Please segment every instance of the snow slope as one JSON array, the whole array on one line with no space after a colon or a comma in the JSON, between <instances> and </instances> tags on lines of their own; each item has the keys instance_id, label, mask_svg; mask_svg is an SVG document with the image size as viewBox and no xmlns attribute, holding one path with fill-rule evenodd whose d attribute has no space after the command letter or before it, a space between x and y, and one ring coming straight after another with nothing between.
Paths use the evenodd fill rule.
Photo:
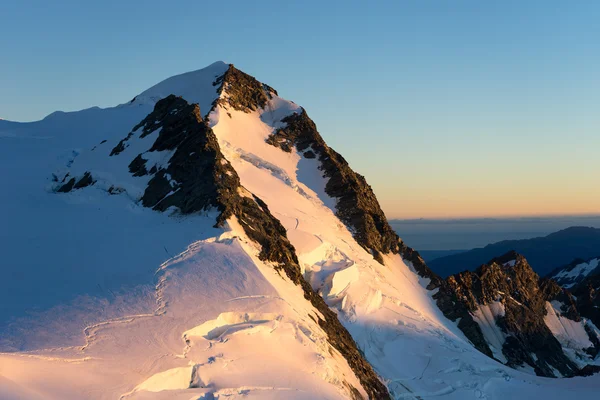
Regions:
<instances>
[{"instance_id":1,"label":"snow slope","mask_svg":"<svg viewBox=\"0 0 600 400\"><path fill-rule=\"evenodd\" d=\"M496 323L497 318L504 316L505 312L504 305L500 301L496 301L486 305L481 305L473 314L474 319L479 325L486 341L495 358L505 363L507 362L506 357L503 355L502 350L503 345L507 336Z\"/></svg>"},{"instance_id":2,"label":"snow slope","mask_svg":"<svg viewBox=\"0 0 600 400\"><path fill-rule=\"evenodd\" d=\"M115 108L53 114L41 121L23 124L0 121L0 163L2 167L0 201L2 274L9 283L0 295L0 399L115 399L188 399L243 398L278 399L349 398L345 382L361 388L345 360L327 344L324 334L314 321L314 311L299 289L257 258L257 249L233 219L224 230L213 228L215 214L182 217L158 213L142 207L136 202L146 178L132 178L118 161L102 157L146 115L158 99L172 93L198 103L205 114L218 95L212 81L228 67L217 62L206 69L170 78ZM336 200L327 196L319 161L266 144L265 139L282 124L280 119L300 109L297 105L274 95L263 109L248 113L218 105L208 116L223 152L240 176L243 186L261 198L286 228L288 237L296 249L305 277L335 310L395 398L495 399L506 398L563 398L576 389L581 398L591 398L600 387L598 377L552 380L513 370L477 352L455 325L444 317L410 263L395 255L384 255L385 266L379 263L353 239L352 234L335 215ZM99 184L63 195L53 193L52 173L69 170L82 172L91 165L99 173ZM117 181L127 192L110 197L105 188ZM130 147L132 155L143 148Z\"/></svg>"},{"instance_id":3,"label":"snow slope","mask_svg":"<svg viewBox=\"0 0 600 400\"><path fill-rule=\"evenodd\" d=\"M4 378L50 398L63 399L102 398L186 398L208 398L229 397L310 399L317 395L331 399L346 398L343 381L361 387L342 357L331 353L324 335L312 318L310 304L304 300L300 288L281 278L271 267L259 262L252 247L235 229L216 238L192 243L186 251L164 263L158 272L156 308L147 314L129 315L92 325L85 329L85 345L0 355L0 373ZM31 382L29 378L32 374L43 378Z\"/></svg>"},{"instance_id":4,"label":"snow slope","mask_svg":"<svg viewBox=\"0 0 600 400\"><path fill-rule=\"evenodd\" d=\"M587 363L599 365L600 360L589 360L585 350L592 347L593 345L587 332L586 327L598 337L598 328L589 320L583 317L580 322L574 321L563 316L561 310L562 303L558 301L546 302L546 309L547 313L544 319L544 321L553 334L560 342L563 349L570 358L583 366Z\"/></svg>"}]
</instances>

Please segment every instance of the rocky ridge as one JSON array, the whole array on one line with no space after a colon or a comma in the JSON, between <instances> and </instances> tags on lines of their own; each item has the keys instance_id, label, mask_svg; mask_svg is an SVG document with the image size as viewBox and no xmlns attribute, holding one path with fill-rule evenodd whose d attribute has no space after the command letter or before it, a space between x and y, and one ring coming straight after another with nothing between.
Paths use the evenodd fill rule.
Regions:
<instances>
[{"instance_id":1,"label":"rocky ridge","mask_svg":"<svg viewBox=\"0 0 600 400\"><path fill-rule=\"evenodd\" d=\"M316 126L303 108L302 113L295 113L282 119L286 126L273 133L268 139L268 143L289 153L294 148L306 158L317 158L320 162L324 177L328 178L325 191L329 196L336 199L335 212L339 219L350 229L358 243L373 254L374 258L383 263L381 255L392 252L397 254L400 250L400 239L389 224L378 202L372 189L363 176L352 170L346 160L338 153L327 145L317 130Z\"/></svg>"}]
</instances>

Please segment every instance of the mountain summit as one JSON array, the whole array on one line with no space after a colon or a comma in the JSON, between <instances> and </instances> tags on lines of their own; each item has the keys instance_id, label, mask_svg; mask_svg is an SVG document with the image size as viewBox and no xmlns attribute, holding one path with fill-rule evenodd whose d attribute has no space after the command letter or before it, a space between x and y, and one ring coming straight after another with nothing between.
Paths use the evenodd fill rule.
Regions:
<instances>
[{"instance_id":1,"label":"mountain summit","mask_svg":"<svg viewBox=\"0 0 600 400\"><path fill-rule=\"evenodd\" d=\"M518 287L500 283L513 269L526 268L519 257L493 262L494 294L467 283L479 279L473 276L455 285L431 272L418 253L402 242L390 227L371 187L341 155L328 146L305 109L280 97L276 90L231 65L217 62L204 69L169 78L116 107L54 114L38 122L20 124L0 120L0 161L4 170L1 214L8 286L0 293L0 394L7 398L235 399L240 398L283 399L373 399L441 397L463 399L540 394L540 385L548 386L547 393L564 396L575 387L582 396L594 394L596 378L552 381L508 367L539 366L540 375L572 376L584 365L559 352L560 363L540 350L507 365L497 361L485 328L496 322L477 317L493 301L519 301ZM561 347L537 313L532 320L553 345ZM546 309L553 297L535 296L535 307ZM522 308L505 305L506 315L518 315ZM532 271L523 288L535 290ZM521 319L505 333L516 335ZM531 349L512 346L520 356Z\"/></svg>"}]
</instances>

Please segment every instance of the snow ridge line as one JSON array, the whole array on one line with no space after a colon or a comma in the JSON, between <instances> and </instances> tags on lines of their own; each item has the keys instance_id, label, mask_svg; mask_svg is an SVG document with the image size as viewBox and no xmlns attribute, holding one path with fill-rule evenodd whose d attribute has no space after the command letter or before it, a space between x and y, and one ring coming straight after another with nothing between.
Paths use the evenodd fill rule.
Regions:
<instances>
[{"instance_id":1,"label":"snow ridge line","mask_svg":"<svg viewBox=\"0 0 600 400\"><path fill-rule=\"evenodd\" d=\"M93 342L99 329L108 325L113 324L128 323L140 318L145 318L161 316L167 313L168 302L164 298L164 291L168 282L168 277L165 272L169 266L184 260L188 257L203 244L208 243L231 243L232 238L224 237L226 238L200 240L191 244L181 253L163 262L155 272L155 276L158 276L158 280L155 286L156 308L153 313L139 314L129 315L99 322L85 327L83 331L86 341L84 345L80 347L80 351L85 351Z\"/></svg>"}]
</instances>

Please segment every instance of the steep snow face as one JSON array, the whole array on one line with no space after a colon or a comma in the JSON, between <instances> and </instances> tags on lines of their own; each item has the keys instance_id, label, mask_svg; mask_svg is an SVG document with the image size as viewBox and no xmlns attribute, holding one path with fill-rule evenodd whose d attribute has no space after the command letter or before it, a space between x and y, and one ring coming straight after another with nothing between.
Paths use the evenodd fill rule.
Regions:
<instances>
[{"instance_id":1,"label":"steep snow face","mask_svg":"<svg viewBox=\"0 0 600 400\"><path fill-rule=\"evenodd\" d=\"M505 363L508 361L502 352L503 345L507 336L497 324L496 322L499 317L503 317L505 314L505 309L503 303L499 301L496 301L489 304L479 306L477 310L473 313L473 317L480 327L485 339L491 350L495 358Z\"/></svg>"},{"instance_id":2,"label":"steep snow face","mask_svg":"<svg viewBox=\"0 0 600 400\"><path fill-rule=\"evenodd\" d=\"M591 275L600 273L600 257L596 257L584 262L574 262L567 266L560 269L552 274L551 274L550 278L555 280L560 285L566 288L571 288L575 285L583 281L587 277Z\"/></svg>"},{"instance_id":3,"label":"steep snow face","mask_svg":"<svg viewBox=\"0 0 600 400\"><path fill-rule=\"evenodd\" d=\"M594 326L592 322L584 318L578 321L567 318L561 310L563 304L556 300L545 303L546 314L544 318L545 325L549 328L553 335L560 343L566 355L581 368L589 364L595 365L597 361L588 354L587 350L593 348L593 344L590 340L590 334L586 331L586 327L596 338L598 329ZM482 330L483 335L495 358L504 363L508 361L502 350L506 340L510 335L503 331L497 323L499 319L505 316L505 308L503 302L495 301L488 304L480 305L473 313L473 317ZM524 369L534 373L532 368L525 364ZM538 358L533 352L531 357ZM554 375L561 376L556 370ZM511 301L516 302L512 297Z\"/></svg>"},{"instance_id":4,"label":"steep snow face","mask_svg":"<svg viewBox=\"0 0 600 400\"><path fill-rule=\"evenodd\" d=\"M546 302L546 309L547 313L544 319L545 323L559 341L564 350L570 357L574 361L580 363L582 367L589 363L596 364L588 359L589 355L586 353L586 349L592 348L593 344L590 340L590 335L593 335L598 341L598 329L592 322L585 318L580 321L574 321L562 315L561 309L563 304L557 300L550 302Z\"/></svg>"}]
</instances>

